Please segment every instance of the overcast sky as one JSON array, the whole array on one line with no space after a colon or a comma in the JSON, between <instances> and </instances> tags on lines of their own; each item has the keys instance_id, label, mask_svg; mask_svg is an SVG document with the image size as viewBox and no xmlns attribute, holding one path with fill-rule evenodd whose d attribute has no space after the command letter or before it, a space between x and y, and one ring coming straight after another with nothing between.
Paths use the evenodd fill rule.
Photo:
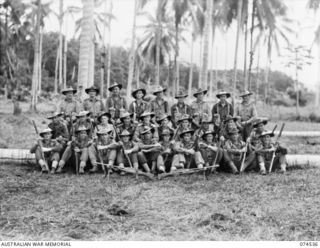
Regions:
<instances>
[{"instance_id":1,"label":"overcast sky","mask_svg":"<svg viewBox=\"0 0 320 248\"><path fill-rule=\"evenodd\" d=\"M298 30L298 38L296 41L295 37L290 38L294 44L310 47L314 37L314 32L318 23L320 26L320 14L316 15L313 12L306 9L307 0L284 0L289 8L288 17L300 23L300 28L296 27L295 29ZM116 20L112 22L112 26L111 41L112 45L130 47L130 42L133 16L134 0L113 0L113 13L116 17ZM233 69L233 63L235 44L236 28L234 24L225 35L218 31L215 40L213 62L209 64L212 68L225 69ZM311 53L314 58L311 66L306 66L299 73L299 80L303 82L305 86L313 90L317 82L317 75L319 66L318 57L318 49L315 45ZM285 66L286 60L286 53L285 44L282 43L281 55L273 54L271 66L272 70L279 70L284 72L291 76L295 75L293 69ZM67 33L68 40L74 36L74 20L80 16L73 17L69 16L64 24L64 33ZM59 31L58 20L53 15L46 20L45 31ZM180 60L186 62L190 61L190 43L181 45ZM244 44L240 41L238 69L243 69ZM200 46L198 41L194 48L194 62L199 64L200 58ZM68 6L77 6L81 7L81 0L64 0L64 9ZM262 46L260 56L260 67L265 67L266 63L266 48ZM59 7L59 0L52 0L52 9L58 13ZM151 0L151 4L146 7L148 11L154 12L156 0ZM139 18L137 25L143 25L144 19ZM257 53L253 62L255 68L257 64ZM98 11L104 11L104 5L102 5ZM109 36L106 31L106 42ZM186 40L191 40L187 36ZM43 0L44 3L49 0ZM108 2L111 0L105 0Z\"/></svg>"}]
</instances>

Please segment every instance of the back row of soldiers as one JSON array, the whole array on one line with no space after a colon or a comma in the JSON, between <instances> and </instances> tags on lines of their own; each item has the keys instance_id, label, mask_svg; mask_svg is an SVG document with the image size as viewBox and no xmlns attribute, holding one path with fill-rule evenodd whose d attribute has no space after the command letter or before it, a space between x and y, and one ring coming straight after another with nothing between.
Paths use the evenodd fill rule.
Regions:
<instances>
[{"instance_id":1,"label":"back row of soldiers","mask_svg":"<svg viewBox=\"0 0 320 248\"><path fill-rule=\"evenodd\" d=\"M137 89L131 93L135 99L128 107L124 98L120 96L121 84L114 83L109 89L113 94L106 100L106 105L98 96L99 90L93 86L84 91L90 96L81 103L75 99L76 90L69 88L62 91L66 98L59 106L57 112L48 118L53 121L40 134L40 147L39 142L32 147L31 152L35 153L38 162L44 172L48 172L51 163L51 173L61 173L65 165L74 153L81 174L91 166L90 172L97 172L100 165L106 165L109 171L118 168L124 175L122 168L132 167L137 171L143 171L147 173L156 173L173 172L178 169L193 168L201 169L210 168L214 172L218 170L230 172L237 174L246 170L256 170L265 175L272 162L274 170L278 168L281 172L286 172L286 164L285 155L288 151L277 144L273 144L271 140L274 134L265 130L267 118L258 118L254 104L249 101L252 93L247 91L240 95L242 102L235 110L227 100L231 94L227 92L221 92L216 95L220 101L211 108L208 103L203 100L206 90L199 89L193 94L196 99L189 107L184 101L188 95L181 91L174 97L179 101L171 107L170 114L168 102L164 100L163 95L166 89L159 87L152 93L157 97L149 103L143 100L146 95L146 89Z\"/></svg>"}]
</instances>

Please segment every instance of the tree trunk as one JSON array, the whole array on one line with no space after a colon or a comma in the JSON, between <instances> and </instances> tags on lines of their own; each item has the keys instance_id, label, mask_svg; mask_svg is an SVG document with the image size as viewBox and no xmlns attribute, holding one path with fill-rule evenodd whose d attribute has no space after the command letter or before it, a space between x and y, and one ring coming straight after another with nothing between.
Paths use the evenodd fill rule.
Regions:
<instances>
[{"instance_id":1,"label":"tree trunk","mask_svg":"<svg viewBox=\"0 0 320 248\"><path fill-rule=\"evenodd\" d=\"M126 94L128 99L130 98L132 89L132 83L134 75L135 54L135 50L136 34L136 21L138 10L138 0L135 0L134 3L134 16L132 29L131 46L129 57L129 69L128 73L127 90Z\"/></svg>"},{"instance_id":2,"label":"tree trunk","mask_svg":"<svg viewBox=\"0 0 320 248\"><path fill-rule=\"evenodd\" d=\"M42 29L40 26L39 42L39 62L38 60L39 64L38 65L39 69L38 71L39 75L38 78L39 76L38 91L38 95L41 96L42 86L42 38L43 36Z\"/></svg>"},{"instance_id":3,"label":"tree trunk","mask_svg":"<svg viewBox=\"0 0 320 248\"><path fill-rule=\"evenodd\" d=\"M107 84L106 97L110 96L109 95L109 93L108 89L110 86L110 81L111 63L111 16L113 8L113 5L112 0L109 0L109 13L110 15L108 25L108 39L107 56Z\"/></svg>"},{"instance_id":4,"label":"tree trunk","mask_svg":"<svg viewBox=\"0 0 320 248\"><path fill-rule=\"evenodd\" d=\"M59 59L59 55L60 47L58 46L56 59L55 68L55 72L54 87L54 93L55 95L58 94L58 71Z\"/></svg>"},{"instance_id":5,"label":"tree trunk","mask_svg":"<svg viewBox=\"0 0 320 248\"><path fill-rule=\"evenodd\" d=\"M296 113L298 117L300 115L299 106L299 89L298 74L298 51L296 50L295 58L296 60L296 68L295 73L296 81L295 79L296 83L295 81L296 87Z\"/></svg>"},{"instance_id":6,"label":"tree trunk","mask_svg":"<svg viewBox=\"0 0 320 248\"><path fill-rule=\"evenodd\" d=\"M211 98L213 97L213 93L214 87L213 88L214 82L213 77L214 71L213 73L214 53L215 55L214 48L214 41L215 31L215 27L212 28L211 47L210 66L210 76L209 93L209 97ZM217 64L215 69L216 71L217 69Z\"/></svg>"},{"instance_id":7,"label":"tree trunk","mask_svg":"<svg viewBox=\"0 0 320 248\"><path fill-rule=\"evenodd\" d=\"M200 75L201 70L203 61L202 62L203 46L203 34L200 34L200 45L199 60L200 62L198 74L198 88L201 88L201 84L202 84L201 80Z\"/></svg>"},{"instance_id":8,"label":"tree trunk","mask_svg":"<svg viewBox=\"0 0 320 248\"><path fill-rule=\"evenodd\" d=\"M252 8L251 23L250 46L250 59L249 63L248 78L248 88L250 92L251 90L251 73L253 61L254 57L253 58L254 53L253 48L253 40L254 26L255 12L256 0L253 0L252 3Z\"/></svg>"},{"instance_id":9,"label":"tree trunk","mask_svg":"<svg viewBox=\"0 0 320 248\"><path fill-rule=\"evenodd\" d=\"M140 70L139 65L140 64L136 63L136 88L139 88L140 86Z\"/></svg>"},{"instance_id":10,"label":"tree trunk","mask_svg":"<svg viewBox=\"0 0 320 248\"><path fill-rule=\"evenodd\" d=\"M59 57L59 85L61 89L63 86L63 36L62 32L63 18L63 0L60 0L59 3Z\"/></svg>"},{"instance_id":11,"label":"tree trunk","mask_svg":"<svg viewBox=\"0 0 320 248\"><path fill-rule=\"evenodd\" d=\"M316 98L315 105L316 107L320 106L320 43L318 43L318 66L317 81L316 94Z\"/></svg>"},{"instance_id":12,"label":"tree trunk","mask_svg":"<svg viewBox=\"0 0 320 248\"><path fill-rule=\"evenodd\" d=\"M82 86L82 92L79 93L83 97L85 94L85 90L89 85L93 83L94 77L93 79L94 64L92 60L94 59L92 52L94 52L94 45L93 41L94 37L94 22L93 18L94 10L94 0L82 0L83 10L83 20L81 24L80 47L79 55L78 86Z\"/></svg>"},{"instance_id":13,"label":"tree trunk","mask_svg":"<svg viewBox=\"0 0 320 248\"><path fill-rule=\"evenodd\" d=\"M174 62L175 72L174 83L173 92L173 96L175 96L175 91L176 93L179 89L179 84L180 78L178 56L179 58L179 25L176 25L175 28L175 51Z\"/></svg>"},{"instance_id":14,"label":"tree trunk","mask_svg":"<svg viewBox=\"0 0 320 248\"><path fill-rule=\"evenodd\" d=\"M259 98L259 93L260 77L260 56L261 46L259 41L258 47L258 51L257 64L256 81L256 87L255 102L256 100L256 103Z\"/></svg>"},{"instance_id":15,"label":"tree trunk","mask_svg":"<svg viewBox=\"0 0 320 248\"><path fill-rule=\"evenodd\" d=\"M237 13L237 31L235 48L234 65L234 69L233 67L234 72L233 83L233 103L235 103L236 88L237 80L237 71L238 53L239 42L241 30L241 22L242 12L243 0L238 0Z\"/></svg>"},{"instance_id":16,"label":"tree trunk","mask_svg":"<svg viewBox=\"0 0 320 248\"><path fill-rule=\"evenodd\" d=\"M248 12L246 11L245 21L244 24L245 28L244 45L244 76L243 80L244 80L243 90L247 90L248 88L248 83L247 66L247 49L248 37Z\"/></svg>"},{"instance_id":17,"label":"tree trunk","mask_svg":"<svg viewBox=\"0 0 320 248\"><path fill-rule=\"evenodd\" d=\"M207 0L207 5L204 30L204 35L202 61L202 65L200 73L200 81L202 85L200 86L207 90L208 84L208 75L207 70L208 72L209 52L209 48L210 34L212 22L213 2L215 2L211 0Z\"/></svg>"},{"instance_id":18,"label":"tree trunk","mask_svg":"<svg viewBox=\"0 0 320 248\"><path fill-rule=\"evenodd\" d=\"M34 55L33 72L32 81L31 100L30 110L31 112L35 112L37 111L36 107L38 94L39 76L39 66L40 46L39 48L40 42L40 28L41 8L41 0L37 0L37 7L38 5L35 33L35 42Z\"/></svg>"},{"instance_id":19,"label":"tree trunk","mask_svg":"<svg viewBox=\"0 0 320 248\"><path fill-rule=\"evenodd\" d=\"M63 87L66 88L67 84L67 48L68 50L67 43L67 38L65 34L64 39L64 49L63 54L64 52L64 58L63 63L64 61L63 79ZM67 28L66 30L66 35L67 33Z\"/></svg>"},{"instance_id":20,"label":"tree trunk","mask_svg":"<svg viewBox=\"0 0 320 248\"><path fill-rule=\"evenodd\" d=\"M162 32L162 27L161 13L161 0L158 0L157 11L157 26L156 43L156 78L155 83L156 85L160 85L160 51Z\"/></svg>"},{"instance_id":21,"label":"tree trunk","mask_svg":"<svg viewBox=\"0 0 320 248\"><path fill-rule=\"evenodd\" d=\"M193 75L193 58L194 42L194 37L192 33L191 38L191 46L190 63L189 77L188 90L188 96L190 97L192 93L192 89Z\"/></svg>"}]
</instances>

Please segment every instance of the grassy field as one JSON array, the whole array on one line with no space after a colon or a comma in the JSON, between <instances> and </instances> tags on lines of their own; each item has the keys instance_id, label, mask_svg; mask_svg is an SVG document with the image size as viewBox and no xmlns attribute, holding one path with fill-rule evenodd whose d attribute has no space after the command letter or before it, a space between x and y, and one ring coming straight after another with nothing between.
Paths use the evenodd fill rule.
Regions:
<instances>
[{"instance_id":1,"label":"grassy field","mask_svg":"<svg viewBox=\"0 0 320 248\"><path fill-rule=\"evenodd\" d=\"M239 176L224 174L210 176L208 181L203 180L203 175L194 175L149 182L140 177L138 181L129 176L123 177L112 175L108 184L101 174L78 176L72 174L56 175L41 175L29 166L10 165L2 164L0 168L0 195L1 199L0 232L0 240L194 240L320 240L320 218L318 207L320 203L320 169L305 167L288 171L287 175L276 174L265 176L250 174ZM124 210L128 213L118 217L120 210Z\"/></svg>"}]
</instances>

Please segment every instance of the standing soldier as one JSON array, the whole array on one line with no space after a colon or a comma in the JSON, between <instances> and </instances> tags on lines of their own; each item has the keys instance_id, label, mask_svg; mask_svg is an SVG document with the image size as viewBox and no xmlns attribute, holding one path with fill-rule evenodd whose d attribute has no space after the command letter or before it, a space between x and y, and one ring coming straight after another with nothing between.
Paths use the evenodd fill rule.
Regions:
<instances>
[{"instance_id":1,"label":"standing soldier","mask_svg":"<svg viewBox=\"0 0 320 248\"><path fill-rule=\"evenodd\" d=\"M107 98L106 105L106 109L108 113L111 107L114 107L115 109L115 117L113 118L118 119L120 116L120 109L127 109L127 104L125 98L120 95L120 90L122 89L122 85L115 82L115 83L107 89L111 92L112 92L112 95Z\"/></svg>"},{"instance_id":2,"label":"standing soldier","mask_svg":"<svg viewBox=\"0 0 320 248\"><path fill-rule=\"evenodd\" d=\"M89 111L90 113L91 118L97 119L99 113L105 110L105 108L102 100L97 97L97 96L99 93L99 89L94 86L88 87L90 88L85 89L85 91L89 96L89 98L85 99L83 104L83 108L85 111Z\"/></svg>"},{"instance_id":3,"label":"standing soldier","mask_svg":"<svg viewBox=\"0 0 320 248\"><path fill-rule=\"evenodd\" d=\"M197 98L193 103L192 101L191 107L192 111L192 115L196 114L196 112L199 116L199 122L202 119L204 114L207 114L210 118L211 116L211 110L208 102L204 101L203 99L207 92L207 90L204 90L200 88L192 95Z\"/></svg>"},{"instance_id":4,"label":"standing soldier","mask_svg":"<svg viewBox=\"0 0 320 248\"><path fill-rule=\"evenodd\" d=\"M235 116L239 116L240 121L243 128L242 135L244 142L249 137L252 129L252 124L255 120L257 116L257 112L255 106L253 102L250 102L250 96L254 93L252 93L248 91L243 92L240 96L243 100L241 104L237 106L235 113Z\"/></svg>"},{"instance_id":5,"label":"standing soldier","mask_svg":"<svg viewBox=\"0 0 320 248\"><path fill-rule=\"evenodd\" d=\"M58 164L60 158L59 153L62 149L62 145L58 142L54 140L50 139L52 138L52 130L49 128L47 128L42 131L38 134L42 137L41 138L40 142L42 147L38 147L38 143L33 146L30 150L30 153L35 153L36 159L36 160L41 167L43 173L48 173L49 163L50 162L52 163L51 168L52 166L51 173L54 174ZM41 157L43 153L44 157ZM42 148L42 153L41 151Z\"/></svg>"},{"instance_id":6,"label":"standing soldier","mask_svg":"<svg viewBox=\"0 0 320 248\"><path fill-rule=\"evenodd\" d=\"M133 139L135 142L139 142L141 140L142 136L142 132L144 131L145 127L149 127L154 130L152 137L155 141L158 141L159 139L158 131L156 126L155 125L151 123L151 118L155 117L154 116L154 114L150 112L143 112L145 113L141 114L140 119L141 123L138 124L135 130L134 134Z\"/></svg>"},{"instance_id":7,"label":"standing soldier","mask_svg":"<svg viewBox=\"0 0 320 248\"><path fill-rule=\"evenodd\" d=\"M132 92L132 97L136 99L129 105L129 111L132 115L133 113L133 121L136 122L140 117L142 113L148 110L149 110L149 103L143 100L146 95L146 90L142 88L140 88Z\"/></svg>"},{"instance_id":8,"label":"standing soldier","mask_svg":"<svg viewBox=\"0 0 320 248\"><path fill-rule=\"evenodd\" d=\"M203 168L204 164L203 158L202 157L200 151L195 151L195 143L192 139L193 131L191 130L184 130L184 131L180 133L180 137L181 141L174 144L174 148L173 149L175 153L173 157L172 167L171 170L173 171L177 169L186 168L188 169L194 167L201 169Z\"/></svg>"},{"instance_id":9,"label":"standing soldier","mask_svg":"<svg viewBox=\"0 0 320 248\"><path fill-rule=\"evenodd\" d=\"M150 108L151 112L154 112L156 117L160 116L160 114L167 113L169 113L169 107L168 103L163 97L164 93L166 90L166 88L162 88L161 86L158 86L154 92L152 93L157 97L151 101L150 104Z\"/></svg>"},{"instance_id":10,"label":"standing soldier","mask_svg":"<svg viewBox=\"0 0 320 248\"><path fill-rule=\"evenodd\" d=\"M259 165L260 173L263 175L267 174L266 173L266 168L269 170L272 162L273 165L272 168L272 172L278 169L280 169L281 174L286 172L286 159L287 149L283 147L282 147L277 143L273 144L271 138L275 136L274 135L273 132L264 131L260 136L262 143L261 149L258 151L257 160ZM272 159L273 157L274 155L274 159Z\"/></svg>"},{"instance_id":11,"label":"standing soldier","mask_svg":"<svg viewBox=\"0 0 320 248\"><path fill-rule=\"evenodd\" d=\"M58 107L57 112L64 113L64 117L67 121L69 124L71 120L70 118L75 119L75 115L81 111L81 104L74 98L74 94L78 91L70 87L65 89L64 89L61 91L64 96L65 94L65 99L61 102L60 103Z\"/></svg>"},{"instance_id":12,"label":"standing soldier","mask_svg":"<svg viewBox=\"0 0 320 248\"><path fill-rule=\"evenodd\" d=\"M232 104L231 104L226 100L232 95L229 93L224 91L222 92L218 92L220 93L216 94L217 98L219 98L219 102L214 105L212 109L212 116L214 116L214 114L219 114L220 116L221 121L224 121L227 116L229 115L233 116L234 114L234 110Z\"/></svg>"},{"instance_id":13,"label":"standing soldier","mask_svg":"<svg viewBox=\"0 0 320 248\"><path fill-rule=\"evenodd\" d=\"M186 114L191 115L191 109L189 105L188 105L184 102L188 95L182 90L180 90L175 97L178 101L178 102L171 107L171 112L172 120L175 124L178 120L178 118L176 117Z\"/></svg>"}]
</instances>

